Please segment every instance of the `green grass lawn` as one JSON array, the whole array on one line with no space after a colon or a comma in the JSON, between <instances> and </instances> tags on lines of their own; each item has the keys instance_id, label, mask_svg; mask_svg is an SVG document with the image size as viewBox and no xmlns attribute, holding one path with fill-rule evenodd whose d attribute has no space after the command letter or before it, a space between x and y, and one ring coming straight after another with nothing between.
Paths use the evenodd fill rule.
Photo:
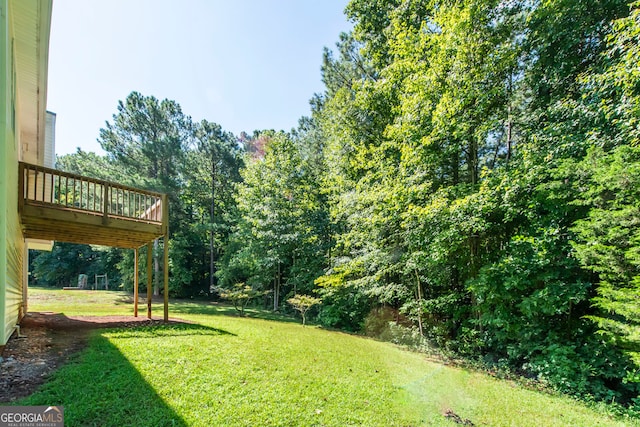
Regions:
<instances>
[{"instance_id":1,"label":"green grass lawn","mask_svg":"<svg viewBox=\"0 0 640 427\"><path fill-rule=\"evenodd\" d=\"M615 419L571 399L527 390L511 382L496 379L487 375L428 361L424 355L409 352L392 345L350 335L297 324L286 318L258 319L267 312L252 311L246 319L228 315L234 310L224 306L191 302L177 302L170 305L170 316L187 319L194 324L149 327L137 329L95 331L88 348L71 363L60 369L37 393L15 404L40 405L64 405L66 425L129 426L191 425L196 426L453 426L458 424L443 416L448 410L480 426L605 426L640 425L632 420ZM61 291L30 289L30 310L61 312L68 315L97 314L130 314L132 309L126 295L117 292ZM154 305L155 313L162 314L161 305Z\"/></svg>"}]
</instances>

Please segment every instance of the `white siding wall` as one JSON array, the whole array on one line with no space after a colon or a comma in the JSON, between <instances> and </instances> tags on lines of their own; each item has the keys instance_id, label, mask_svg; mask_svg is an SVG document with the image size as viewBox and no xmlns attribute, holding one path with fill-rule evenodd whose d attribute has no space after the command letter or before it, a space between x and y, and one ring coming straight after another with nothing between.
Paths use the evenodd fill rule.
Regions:
<instances>
[{"instance_id":1,"label":"white siding wall","mask_svg":"<svg viewBox=\"0 0 640 427\"><path fill-rule=\"evenodd\" d=\"M42 157L38 154L37 143L44 140L44 127L45 117L43 107L46 103L48 44L51 14L51 0L28 1L18 0L0 0L0 346L4 345L12 333L16 323L24 312L23 299L23 271L25 247L18 210L18 160L21 152L27 152L42 162L45 153L41 151Z\"/></svg>"},{"instance_id":2,"label":"white siding wall","mask_svg":"<svg viewBox=\"0 0 640 427\"><path fill-rule=\"evenodd\" d=\"M22 283L23 249L24 241L21 230L18 209L18 174L19 116L16 82L15 47L13 41L14 31L12 17L13 1L0 0L0 63L2 67L0 71L0 240L0 304L0 346L5 344L14 330L22 304Z\"/></svg>"},{"instance_id":3,"label":"white siding wall","mask_svg":"<svg viewBox=\"0 0 640 427\"><path fill-rule=\"evenodd\" d=\"M16 106L18 102L15 86L15 63L12 55L11 36L11 23L4 28L8 27L9 31L0 37L1 41L4 45L2 62L8 65L4 72L11 77L6 79L1 91L0 102L4 103L4 110L12 113L5 115L4 122L0 127L5 129L1 134L0 150L4 156L3 170L0 185L4 188L0 195L4 200L0 205L4 207L3 219L0 223L4 244L0 246L0 258L4 258L0 265L0 291L4 294L0 299L4 299L2 314L0 336L0 345L4 345L11 335L17 322L22 305L22 286L24 241L21 229L17 204L18 200L18 156L19 138L17 130L20 121L19 112ZM9 5L4 3L4 8Z\"/></svg>"},{"instance_id":4,"label":"white siding wall","mask_svg":"<svg viewBox=\"0 0 640 427\"><path fill-rule=\"evenodd\" d=\"M16 214L13 219L7 225L7 271L5 301L5 343L10 336L14 329L15 324L23 314L23 287L22 283L23 271L23 263L24 245L19 222ZM17 181L14 186L17 188Z\"/></svg>"},{"instance_id":5,"label":"white siding wall","mask_svg":"<svg viewBox=\"0 0 640 427\"><path fill-rule=\"evenodd\" d=\"M15 160L10 156L15 155L15 141L13 129L13 87L12 83L13 77L13 64L11 54L11 48L8 14L8 0L0 0L0 346L5 344L9 335L8 330L12 328L7 321L7 305L6 300L8 284L8 268L7 249L9 245L7 231L9 220L8 216L10 209L7 202L10 195L8 184L9 171L7 170Z\"/></svg>"}]
</instances>

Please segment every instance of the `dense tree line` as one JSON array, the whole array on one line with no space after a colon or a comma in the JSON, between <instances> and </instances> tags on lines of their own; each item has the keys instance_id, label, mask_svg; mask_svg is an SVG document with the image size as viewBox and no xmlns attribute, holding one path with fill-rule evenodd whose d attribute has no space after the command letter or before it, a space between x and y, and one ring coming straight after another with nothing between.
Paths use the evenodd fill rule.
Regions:
<instances>
[{"instance_id":1,"label":"dense tree line","mask_svg":"<svg viewBox=\"0 0 640 427\"><path fill-rule=\"evenodd\" d=\"M196 124L184 113L175 101L163 100L133 92L118 107L118 111L100 132L99 142L107 154L103 156L81 151L58 158L57 167L63 170L108 180L123 184L167 193L169 197L170 223L170 256L171 262L170 291L173 295L183 297L200 295L207 296L215 285L215 269L237 217L234 195L234 183L240 180L239 171L243 163L242 150L232 133L223 131L219 125L204 120ZM87 247L57 243L53 252L40 254L35 258L33 275L38 284L60 286L75 282L78 274L98 270L120 279L120 286L130 291L133 287L133 252L124 250ZM50 266L60 263L60 248L79 254L89 254L76 257L76 265L52 277ZM154 292L159 293L162 264L159 259L163 250L161 240L153 248ZM141 264L141 286L146 286L146 249L142 249Z\"/></svg>"},{"instance_id":2,"label":"dense tree line","mask_svg":"<svg viewBox=\"0 0 640 427\"><path fill-rule=\"evenodd\" d=\"M322 70L325 91L311 99L312 114L290 133L268 131L235 137L209 122L193 123L174 103L132 93L99 136L107 158L81 152L59 159L62 167L152 188L171 194L171 291L177 295L211 294L217 289L252 288L269 307L284 308L288 298L301 294L320 296L322 304L311 312L323 325L358 331L372 311L382 306L390 308L438 346L542 380L558 389L578 395L635 405L639 383L640 213L640 5L618 0L530 1L466 0L461 2L352 0L345 11L354 24L353 32L341 35L335 52L325 49ZM117 266L126 285L131 275L130 255L124 253Z\"/></svg>"},{"instance_id":3,"label":"dense tree line","mask_svg":"<svg viewBox=\"0 0 640 427\"><path fill-rule=\"evenodd\" d=\"M503 2L499 1L431 2L384 2L352 1L346 11L355 23L353 35L342 40L338 59L327 54L324 70L327 89L314 116L326 135L330 202L337 246L325 274L316 282L326 290L367 296L373 304L387 304L409 315L435 342L545 380L566 391L606 398L629 399L636 396L636 366L632 361L637 313L632 307L638 291L638 219L635 168L638 145L638 15L627 2Z\"/></svg>"}]
</instances>

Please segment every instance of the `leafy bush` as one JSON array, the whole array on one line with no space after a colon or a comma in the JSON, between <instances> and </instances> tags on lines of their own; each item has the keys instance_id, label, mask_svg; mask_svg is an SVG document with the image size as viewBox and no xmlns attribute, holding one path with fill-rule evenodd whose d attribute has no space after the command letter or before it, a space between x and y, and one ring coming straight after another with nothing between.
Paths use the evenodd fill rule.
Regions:
<instances>
[{"instance_id":1,"label":"leafy bush","mask_svg":"<svg viewBox=\"0 0 640 427\"><path fill-rule=\"evenodd\" d=\"M365 318L370 309L371 303L369 298L351 287L341 286L321 290L323 304L318 314L317 320L324 326L342 329L352 332L356 332L361 330Z\"/></svg>"}]
</instances>

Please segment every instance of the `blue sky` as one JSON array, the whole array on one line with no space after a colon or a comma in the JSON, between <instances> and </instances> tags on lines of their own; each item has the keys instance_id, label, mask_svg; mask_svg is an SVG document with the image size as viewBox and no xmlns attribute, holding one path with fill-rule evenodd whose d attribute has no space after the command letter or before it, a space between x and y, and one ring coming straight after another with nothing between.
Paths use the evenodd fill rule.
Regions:
<instances>
[{"instance_id":1,"label":"blue sky","mask_svg":"<svg viewBox=\"0 0 640 427\"><path fill-rule=\"evenodd\" d=\"M320 72L323 46L334 48L340 32L352 28L343 13L348 0L82 0L54 0L49 58L48 109L57 114L56 151L58 155L75 152L77 146L86 151L101 152L97 139L100 129L116 113L117 103L134 90L161 99L167 98L177 101L185 113L197 121L204 119L218 123L226 130L236 134L257 129L289 130L297 125L298 118L310 113L308 101L314 93L323 91Z\"/></svg>"}]
</instances>

